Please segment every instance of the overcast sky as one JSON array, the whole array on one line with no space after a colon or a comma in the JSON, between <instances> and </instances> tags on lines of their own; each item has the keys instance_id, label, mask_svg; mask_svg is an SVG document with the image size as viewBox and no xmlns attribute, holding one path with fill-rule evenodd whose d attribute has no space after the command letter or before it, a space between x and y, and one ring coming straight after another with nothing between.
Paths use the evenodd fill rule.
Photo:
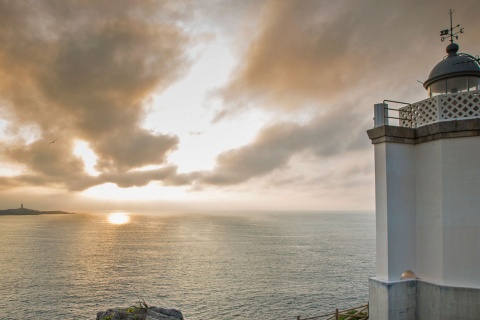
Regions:
<instances>
[{"instance_id":1,"label":"overcast sky","mask_svg":"<svg viewBox=\"0 0 480 320\"><path fill-rule=\"evenodd\" d=\"M460 23L465 30L458 41L461 52L479 55L480 1L295 0L113 1L91 0L62 1L46 0L16 1L0 0L0 209L19 207L21 202L29 208L76 211L125 210L130 211L215 209L374 210L374 175L373 148L365 132L373 126L373 104L388 99L412 102L427 98L426 92L418 81L426 80L430 71L445 55L446 42L440 42L439 31L449 27L448 9L454 8L454 24Z\"/></svg>"}]
</instances>

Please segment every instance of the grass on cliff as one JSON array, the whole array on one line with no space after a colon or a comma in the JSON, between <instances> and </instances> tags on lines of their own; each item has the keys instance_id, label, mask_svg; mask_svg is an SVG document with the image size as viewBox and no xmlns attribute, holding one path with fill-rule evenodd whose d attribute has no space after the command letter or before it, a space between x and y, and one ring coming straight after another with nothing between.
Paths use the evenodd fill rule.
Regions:
<instances>
[{"instance_id":1,"label":"grass on cliff","mask_svg":"<svg viewBox=\"0 0 480 320\"><path fill-rule=\"evenodd\" d=\"M355 314L359 311L354 309L355 310L352 310L345 312L345 315L339 315L338 319L340 320L353 319L366 319L364 318L368 315L366 312L362 312L358 314ZM356 316L360 316L361 317L356 317Z\"/></svg>"},{"instance_id":2,"label":"grass on cliff","mask_svg":"<svg viewBox=\"0 0 480 320\"><path fill-rule=\"evenodd\" d=\"M133 320L137 320L144 318L144 313L146 313L146 309L148 309L148 306L144 300L142 298L142 301L140 301L136 304L124 309L121 309L116 312L119 312L125 314L128 318L129 319ZM111 320L115 316L113 315L109 315L104 317L100 320Z\"/></svg>"}]
</instances>

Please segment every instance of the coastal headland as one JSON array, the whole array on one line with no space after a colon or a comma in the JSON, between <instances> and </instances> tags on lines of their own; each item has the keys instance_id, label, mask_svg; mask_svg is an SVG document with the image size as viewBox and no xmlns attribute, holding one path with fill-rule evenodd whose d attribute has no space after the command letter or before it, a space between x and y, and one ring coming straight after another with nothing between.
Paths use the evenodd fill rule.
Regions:
<instances>
[{"instance_id":1,"label":"coastal headland","mask_svg":"<svg viewBox=\"0 0 480 320\"><path fill-rule=\"evenodd\" d=\"M10 209L0 210L0 216L9 215L35 215L54 214L75 214L73 213L61 211L41 211L32 209L24 208L23 205L19 208L15 209Z\"/></svg>"}]
</instances>

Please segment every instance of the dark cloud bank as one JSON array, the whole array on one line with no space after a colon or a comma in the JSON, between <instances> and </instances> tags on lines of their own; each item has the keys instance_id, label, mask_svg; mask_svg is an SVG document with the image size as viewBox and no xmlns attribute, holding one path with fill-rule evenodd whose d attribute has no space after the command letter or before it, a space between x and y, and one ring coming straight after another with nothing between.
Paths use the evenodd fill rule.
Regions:
<instances>
[{"instance_id":1,"label":"dark cloud bank","mask_svg":"<svg viewBox=\"0 0 480 320\"><path fill-rule=\"evenodd\" d=\"M435 38L436 32L447 25L448 1L434 2L343 1L339 2L310 0L247 2L256 8L257 33L247 37L239 31L236 40L243 43L240 61L229 82L215 93L225 106L214 121L219 121L249 108L264 108L272 112L299 114L313 105L319 112L305 123L284 121L268 125L260 131L253 143L219 154L214 171L179 174L174 165L166 163L166 156L175 150L179 142L176 136L151 133L140 126L146 112L142 106L152 92L164 89L184 75L192 62L187 59L186 52L194 39L181 26L189 21L200 5L183 1L0 1L0 116L8 121L9 142L0 142L1 160L22 165L25 173L17 176L0 178L0 189L26 185L46 186L78 191L110 181L121 187L142 186L157 180L166 185L232 185L265 175L285 166L296 153L308 151L320 158L340 155L366 147L369 143L363 132L371 123L370 105L379 101L362 101L362 95L385 98L388 93L408 92L398 84L412 80L412 70L426 74L432 65L431 42L426 43L425 37ZM98 157L98 177L89 176L84 170L82 161L71 153L75 139L87 141ZM473 42L475 31L480 29L480 22L475 16L480 6L477 1L465 1L456 11L467 31L465 43ZM215 6L216 14L231 14L242 2L228 2ZM19 128L30 127L39 133L34 142L23 141ZM142 171L134 170L147 165L162 165L160 169ZM441 59L441 46L437 45L435 51ZM53 145L47 144L55 138L60 139ZM239 29L229 25L227 30ZM232 19L236 24L243 19Z\"/></svg>"},{"instance_id":2,"label":"dark cloud bank","mask_svg":"<svg viewBox=\"0 0 480 320\"><path fill-rule=\"evenodd\" d=\"M1 145L3 158L23 165L30 173L5 180L9 184L33 184L55 186L66 186L70 189L81 190L96 184L118 179L118 185L129 186L128 177L119 177L124 173L141 166L164 163L167 155L177 147L178 137L151 133L141 128L140 124L144 116L143 102L151 92L165 88L182 75L190 63L184 55L190 37L176 24L188 17L186 5L179 1L142 1L140 5L130 1L0 1L0 40L2 44L0 59L2 109L10 121L7 130L14 136L18 127L36 127L40 136L32 143L28 144L19 138L12 143ZM98 157L97 169L103 173L100 178L90 178L83 170L83 163L71 153L75 138L87 141ZM151 179L161 179L167 174L154 172ZM53 138L58 138L57 144L47 145Z\"/></svg>"}]
</instances>

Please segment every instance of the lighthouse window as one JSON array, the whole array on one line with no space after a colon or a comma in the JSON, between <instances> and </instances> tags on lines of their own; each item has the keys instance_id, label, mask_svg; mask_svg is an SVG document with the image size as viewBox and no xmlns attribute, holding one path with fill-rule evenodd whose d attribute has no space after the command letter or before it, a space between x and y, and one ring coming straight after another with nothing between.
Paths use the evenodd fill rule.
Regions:
<instances>
[{"instance_id":1,"label":"lighthouse window","mask_svg":"<svg viewBox=\"0 0 480 320\"><path fill-rule=\"evenodd\" d=\"M465 91L469 88L468 87L467 81L468 77L455 77L453 78L448 78L447 81L447 93L454 93L458 92Z\"/></svg>"},{"instance_id":2,"label":"lighthouse window","mask_svg":"<svg viewBox=\"0 0 480 320\"><path fill-rule=\"evenodd\" d=\"M446 80L441 80L431 84L430 89L430 96L433 96L446 93Z\"/></svg>"},{"instance_id":3,"label":"lighthouse window","mask_svg":"<svg viewBox=\"0 0 480 320\"><path fill-rule=\"evenodd\" d=\"M469 77L468 79L469 89L468 89L469 91L478 90L480 89L480 78L476 77Z\"/></svg>"}]
</instances>

